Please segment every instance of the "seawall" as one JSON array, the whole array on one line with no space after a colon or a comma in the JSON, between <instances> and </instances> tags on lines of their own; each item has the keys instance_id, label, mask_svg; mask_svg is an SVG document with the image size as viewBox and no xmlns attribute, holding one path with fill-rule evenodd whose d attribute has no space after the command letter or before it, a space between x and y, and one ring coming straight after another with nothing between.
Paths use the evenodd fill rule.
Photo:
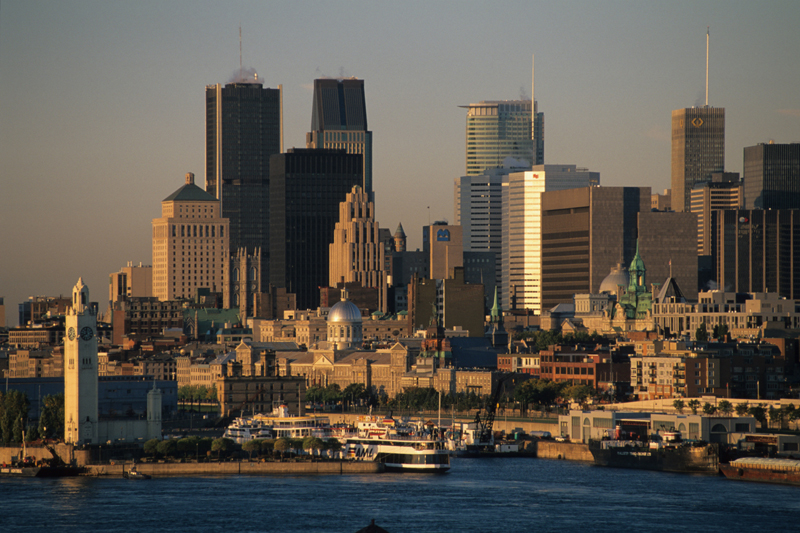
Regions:
<instances>
[{"instance_id":1,"label":"seawall","mask_svg":"<svg viewBox=\"0 0 800 533\"><path fill-rule=\"evenodd\" d=\"M137 472L153 476L230 475L328 475L371 474L384 472L384 464L369 462L353 462L331 461L309 462L242 462L199 463L139 463L135 465ZM132 464L104 464L100 465L87 465L87 475L121 477L132 468Z\"/></svg>"}]
</instances>

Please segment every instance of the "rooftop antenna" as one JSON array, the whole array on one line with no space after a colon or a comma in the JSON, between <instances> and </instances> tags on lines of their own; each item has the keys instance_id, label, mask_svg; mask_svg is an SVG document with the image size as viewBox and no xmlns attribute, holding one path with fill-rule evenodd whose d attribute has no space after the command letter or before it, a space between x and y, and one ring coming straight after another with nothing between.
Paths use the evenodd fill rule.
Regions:
<instances>
[{"instance_id":1,"label":"rooftop antenna","mask_svg":"<svg viewBox=\"0 0 800 533\"><path fill-rule=\"evenodd\" d=\"M708 107L708 94L709 88L708 90L709 68L709 46L710 30L710 26L707 26L707 34L706 65L706 75L705 98L705 106Z\"/></svg>"},{"instance_id":2,"label":"rooftop antenna","mask_svg":"<svg viewBox=\"0 0 800 533\"><path fill-rule=\"evenodd\" d=\"M242 34L241 25L240 23L239 29L239 33L240 63L240 79L242 76L243 69L242 58Z\"/></svg>"},{"instance_id":3,"label":"rooftop antenna","mask_svg":"<svg viewBox=\"0 0 800 533\"><path fill-rule=\"evenodd\" d=\"M535 55L532 55L532 64L531 87L531 139L535 139L536 110L535 100L534 83L534 75ZM534 158L534 164L536 161L534 156Z\"/></svg>"}]
</instances>

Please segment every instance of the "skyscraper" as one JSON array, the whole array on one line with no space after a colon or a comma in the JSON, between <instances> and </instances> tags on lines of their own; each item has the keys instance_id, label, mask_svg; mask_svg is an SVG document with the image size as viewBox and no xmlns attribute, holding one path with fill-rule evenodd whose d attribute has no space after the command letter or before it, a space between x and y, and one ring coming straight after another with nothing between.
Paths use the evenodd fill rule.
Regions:
<instances>
[{"instance_id":1,"label":"skyscraper","mask_svg":"<svg viewBox=\"0 0 800 533\"><path fill-rule=\"evenodd\" d=\"M691 191L698 182L710 180L712 173L723 172L724 168L725 142L725 109L705 106L681 109L672 111L671 204L674 211L690 211L690 201Z\"/></svg>"},{"instance_id":2,"label":"skyscraper","mask_svg":"<svg viewBox=\"0 0 800 533\"><path fill-rule=\"evenodd\" d=\"M542 310L542 216L541 195L546 191L578 188L599 185L600 174L584 168L578 168L574 165L537 165L530 171L510 174L508 187L503 196L503 241L502 258L501 307L508 309L530 309L538 316Z\"/></svg>"},{"instance_id":3,"label":"skyscraper","mask_svg":"<svg viewBox=\"0 0 800 533\"><path fill-rule=\"evenodd\" d=\"M775 144L771 142L744 148L744 203L746 209L800 209L800 143L786 144Z\"/></svg>"},{"instance_id":4,"label":"skyscraper","mask_svg":"<svg viewBox=\"0 0 800 533\"><path fill-rule=\"evenodd\" d=\"M230 252L236 254L239 248L245 248L251 255L258 249L262 253L262 264L267 265L269 249L269 175L270 156L283 151L282 86L275 89L264 88L256 73L252 79L242 76L223 87L219 84L206 86L206 191L221 202L221 216L230 220ZM262 276L262 284L269 282L267 276ZM263 291L266 287L259 287L256 291Z\"/></svg>"},{"instance_id":5,"label":"skyscraper","mask_svg":"<svg viewBox=\"0 0 800 533\"><path fill-rule=\"evenodd\" d=\"M270 284L296 294L298 309L317 308L320 300L320 288L328 285L329 246L333 241L334 229L339 216L339 206L354 186L361 185L363 179L362 156L355 154L347 154L344 149L337 150L315 149L290 149L286 153L273 155L271 159L270 182Z\"/></svg>"},{"instance_id":6,"label":"skyscraper","mask_svg":"<svg viewBox=\"0 0 800 533\"><path fill-rule=\"evenodd\" d=\"M306 148L343 149L349 154L359 154L363 156L363 181L361 185L372 199L372 132L368 130L364 84L364 80L349 78L347 79L314 79L314 86L311 131L306 134Z\"/></svg>"},{"instance_id":7,"label":"skyscraper","mask_svg":"<svg viewBox=\"0 0 800 533\"><path fill-rule=\"evenodd\" d=\"M336 287L339 282L358 282L362 287L377 289L379 310L387 313L387 273L384 266L385 251L384 244L381 240L379 224L375 219L374 204L360 186L354 186L339 206L339 217L335 227L329 253L329 287Z\"/></svg>"},{"instance_id":8,"label":"skyscraper","mask_svg":"<svg viewBox=\"0 0 800 533\"><path fill-rule=\"evenodd\" d=\"M712 250L715 240L714 234L710 229L711 212L715 210L738 209L742 207L743 203L742 183L739 178L739 173L713 173L710 180L697 183L690 192L690 198L691 212L697 214L697 229L698 255L709 256L713 254Z\"/></svg>"},{"instance_id":9,"label":"skyscraper","mask_svg":"<svg viewBox=\"0 0 800 533\"><path fill-rule=\"evenodd\" d=\"M501 167L504 160L508 157L527 162L529 166L544 164L544 114L538 111L538 104L534 97L533 70L531 85L532 93L531 100L483 101L459 107L467 108L466 141L466 176L482 175L487 169Z\"/></svg>"},{"instance_id":10,"label":"skyscraper","mask_svg":"<svg viewBox=\"0 0 800 533\"><path fill-rule=\"evenodd\" d=\"M163 301L184 298L190 299L196 296L197 289L206 288L213 292L222 292L227 282L225 274L229 259L229 221L220 216L220 202L210 194L194 184L194 174L187 172L185 184L162 201L162 217L152 220L153 233L152 242L153 256L152 279L152 295Z\"/></svg>"}]
</instances>

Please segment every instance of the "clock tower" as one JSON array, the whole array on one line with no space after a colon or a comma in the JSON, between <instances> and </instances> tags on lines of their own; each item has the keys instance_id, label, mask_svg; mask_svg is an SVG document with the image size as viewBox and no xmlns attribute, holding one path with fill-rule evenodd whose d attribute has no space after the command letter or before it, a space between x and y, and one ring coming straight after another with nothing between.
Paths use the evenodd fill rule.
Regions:
<instances>
[{"instance_id":1,"label":"clock tower","mask_svg":"<svg viewBox=\"0 0 800 533\"><path fill-rule=\"evenodd\" d=\"M89 444L97 442L98 408L98 359L97 320L94 310L89 304L89 288L79 279L72 292L72 304L66 313L66 330L64 358L65 416L65 442L75 444Z\"/></svg>"}]
</instances>

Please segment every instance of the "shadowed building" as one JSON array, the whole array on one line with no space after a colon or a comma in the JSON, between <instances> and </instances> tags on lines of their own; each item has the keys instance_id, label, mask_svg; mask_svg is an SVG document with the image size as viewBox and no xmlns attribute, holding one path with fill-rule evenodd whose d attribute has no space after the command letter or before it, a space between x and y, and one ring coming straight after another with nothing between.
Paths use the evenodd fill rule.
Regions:
<instances>
[{"instance_id":1,"label":"shadowed building","mask_svg":"<svg viewBox=\"0 0 800 533\"><path fill-rule=\"evenodd\" d=\"M800 209L800 143L788 144L775 144L772 142L744 148L744 209Z\"/></svg>"}]
</instances>

